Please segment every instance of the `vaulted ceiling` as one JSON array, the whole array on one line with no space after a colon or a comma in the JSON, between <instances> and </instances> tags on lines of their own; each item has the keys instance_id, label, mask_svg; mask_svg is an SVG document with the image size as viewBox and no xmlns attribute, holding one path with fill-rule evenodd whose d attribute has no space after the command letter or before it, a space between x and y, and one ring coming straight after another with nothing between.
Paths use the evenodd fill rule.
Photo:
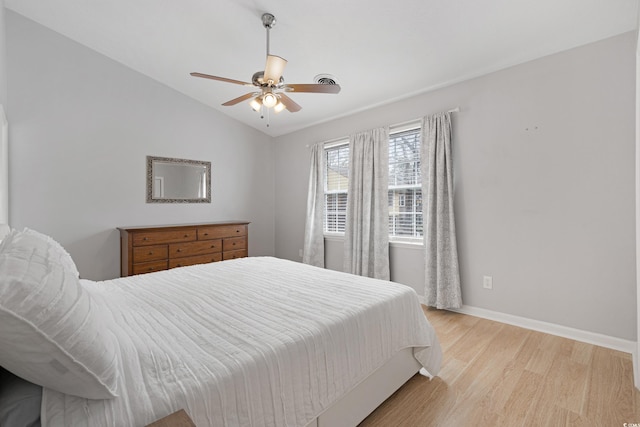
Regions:
<instances>
[{"instance_id":1,"label":"vaulted ceiling","mask_svg":"<svg viewBox=\"0 0 640 427\"><path fill-rule=\"evenodd\" d=\"M314 2L295 0L115 0L95 2L83 0L5 0L6 7L208 105L233 118L273 136L289 133L312 125L561 51L636 29L638 24L638 0L337 0ZM343 89L339 94L289 94L303 109L295 114L287 111L270 115L270 127L244 102L228 108L220 105L251 90L243 86L191 77L189 73L195 71L249 82L254 72L265 69L266 31L261 22L263 12L275 14L277 22L271 33L271 53L285 58L289 61L284 73L286 83L312 83L317 74L332 74Z\"/></svg>"}]
</instances>

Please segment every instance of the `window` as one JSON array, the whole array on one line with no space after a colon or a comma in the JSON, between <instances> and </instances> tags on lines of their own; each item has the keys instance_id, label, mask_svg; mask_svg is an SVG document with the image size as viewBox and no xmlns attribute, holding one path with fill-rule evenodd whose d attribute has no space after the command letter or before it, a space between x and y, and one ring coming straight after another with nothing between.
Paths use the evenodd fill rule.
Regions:
<instances>
[{"instance_id":1,"label":"window","mask_svg":"<svg viewBox=\"0 0 640 427\"><path fill-rule=\"evenodd\" d=\"M420 168L420 127L408 128L398 131L391 131L389 139L389 236L391 240L403 240L418 239L423 236L422 205L422 198ZM349 148L348 141L342 141L325 147L325 197L324 230L325 234L341 234L345 233L349 163Z\"/></svg>"},{"instance_id":2,"label":"window","mask_svg":"<svg viewBox=\"0 0 640 427\"><path fill-rule=\"evenodd\" d=\"M339 145L335 145L325 148L325 181L324 185L325 201L324 228L325 233L345 233L347 201L348 178L349 164L349 148L348 141L342 141Z\"/></svg>"},{"instance_id":3,"label":"window","mask_svg":"<svg viewBox=\"0 0 640 427\"><path fill-rule=\"evenodd\" d=\"M423 235L422 212L422 197L420 167L420 128L390 133L389 145L389 238L419 238Z\"/></svg>"}]
</instances>

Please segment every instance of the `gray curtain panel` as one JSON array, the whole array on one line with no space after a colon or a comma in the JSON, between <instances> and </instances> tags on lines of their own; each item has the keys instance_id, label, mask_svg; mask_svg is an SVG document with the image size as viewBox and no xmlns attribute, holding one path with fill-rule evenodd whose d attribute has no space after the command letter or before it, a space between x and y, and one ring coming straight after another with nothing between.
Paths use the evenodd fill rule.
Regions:
<instances>
[{"instance_id":1,"label":"gray curtain panel","mask_svg":"<svg viewBox=\"0 0 640 427\"><path fill-rule=\"evenodd\" d=\"M453 168L451 150L451 113L440 113L430 116L424 117L422 123L421 166L423 205L425 260L425 297L427 305L441 309L460 308L462 305L453 203Z\"/></svg>"},{"instance_id":2,"label":"gray curtain panel","mask_svg":"<svg viewBox=\"0 0 640 427\"><path fill-rule=\"evenodd\" d=\"M344 271L360 275L386 280L390 280L389 265L388 205L388 128L378 128L350 136L350 161L345 238L345 248Z\"/></svg>"},{"instance_id":3,"label":"gray curtain panel","mask_svg":"<svg viewBox=\"0 0 640 427\"><path fill-rule=\"evenodd\" d=\"M324 250L323 221L324 201L324 144L318 143L311 147L310 173L309 177L307 207L307 212L303 253L303 263L319 267L325 267Z\"/></svg>"}]
</instances>

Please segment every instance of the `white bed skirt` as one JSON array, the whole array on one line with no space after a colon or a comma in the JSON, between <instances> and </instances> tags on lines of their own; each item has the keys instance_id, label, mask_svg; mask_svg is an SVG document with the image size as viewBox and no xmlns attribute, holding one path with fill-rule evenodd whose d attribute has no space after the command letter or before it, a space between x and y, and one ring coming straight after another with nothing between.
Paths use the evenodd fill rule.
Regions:
<instances>
[{"instance_id":1,"label":"white bed skirt","mask_svg":"<svg viewBox=\"0 0 640 427\"><path fill-rule=\"evenodd\" d=\"M338 401L331 406L316 419L309 423L306 427L355 427L406 382L418 372L422 367L414 357L412 348L407 348L397 353L394 357L379 369L375 371Z\"/></svg>"}]
</instances>

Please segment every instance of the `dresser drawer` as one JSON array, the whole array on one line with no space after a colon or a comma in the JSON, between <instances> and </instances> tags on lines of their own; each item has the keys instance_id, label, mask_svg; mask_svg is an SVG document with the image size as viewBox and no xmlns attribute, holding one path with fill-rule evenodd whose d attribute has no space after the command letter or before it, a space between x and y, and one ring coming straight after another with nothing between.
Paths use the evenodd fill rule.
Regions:
<instances>
[{"instance_id":1,"label":"dresser drawer","mask_svg":"<svg viewBox=\"0 0 640 427\"><path fill-rule=\"evenodd\" d=\"M135 247L133 250L133 263L138 263L159 260L165 260L168 256L168 245L156 245L154 246Z\"/></svg>"},{"instance_id":2,"label":"dresser drawer","mask_svg":"<svg viewBox=\"0 0 640 427\"><path fill-rule=\"evenodd\" d=\"M155 261L136 264L133 264L133 274L140 274L153 272L157 271L166 270L168 265L167 259L160 261Z\"/></svg>"},{"instance_id":3,"label":"dresser drawer","mask_svg":"<svg viewBox=\"0 0 640 427\"><path fill-rule=\"evenodd\" d=\"M183 267L185 266L199 264L221 261L222 259L222 252L218 252L213 254L193 256L180 258L169 259L169 268Z\"/></svg>"},{"instance_id":4,"label":"dresser drawer","mask_svg":"<svg viewBox=\"0 0 640 427\"><path fill-rule=\"evenodd\" d=\"M237 238L227 238L223 240L223 251L230 251L242 249L246 249L246 238L244 237L239 237Z\"/></svg>"},{"instance_id":5,"label":"dresser drawer","mask_svg":"<svg viewBox=\"0 0 640 427\"><path fill-rule=\"evenodd\" d=\"M223 260L227 260L246 257L248 256L247 250L245 248L244 250L240 250L228 251L223 252Z\"/></svg>"},{"instance_id":6,"label":"dresser drawer","mask_svg":"<svg viewBox=\"0 0 640 427\"><path fill-rule=\"evenodd\" d=\"M197 231L198 236L198 240L204 240L238 236L247 236L247 225L225 225L227 226L207 227L199 227Z\"/></svg>"},{"instance_id":7,"label":"dresser drawer","mask_svg":"<svg viewBox=\"0 0 640 427\"><path fill-rule=\"evenodd\" d=\"M173 231L138 232L133 234L133 246L151 245L163 243L174 243L192 241L196 241L196 231L195 227L190 229L186 229Z\"/></svg>"},{"instance_id":8,"label":"dresser drawer","mask_svg":"<svg viewBox=\"0 0 640 427\"><path fill-rule=\"evenodd\" d=\"M222 240L217 239L215 240L200 241L194 242L171 244L169 246L169 258L174 258L192 256L213 253L222 251Z\"/></svg>"}]
</instances>

